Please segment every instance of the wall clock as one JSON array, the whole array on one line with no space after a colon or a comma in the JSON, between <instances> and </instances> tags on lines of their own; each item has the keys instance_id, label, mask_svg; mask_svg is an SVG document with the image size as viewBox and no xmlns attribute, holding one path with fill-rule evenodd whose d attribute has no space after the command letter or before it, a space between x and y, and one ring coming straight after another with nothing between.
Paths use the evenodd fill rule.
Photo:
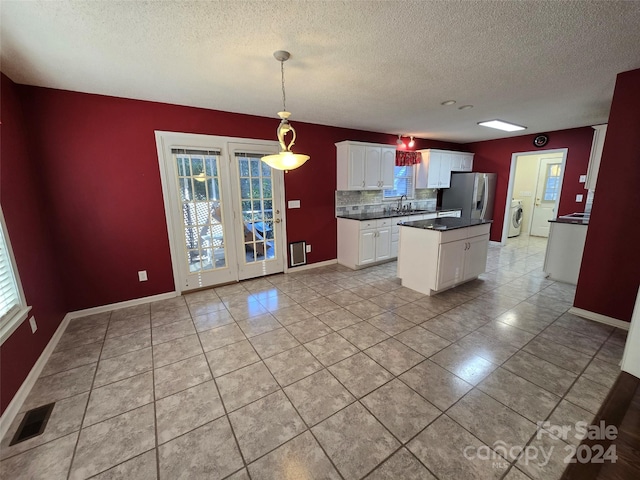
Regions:
<instances>
[{"instance_id":1,"label":"wall clock","mask_svg":"<svg viewBox=\"0 0 640 480\"><path fill-rule=\"evenodd\" d=\"M536 147L542 147L546 145L549 139L547 134L541 134L536 136L533 140L533 145Z\"/></svg>"}]
</instances>

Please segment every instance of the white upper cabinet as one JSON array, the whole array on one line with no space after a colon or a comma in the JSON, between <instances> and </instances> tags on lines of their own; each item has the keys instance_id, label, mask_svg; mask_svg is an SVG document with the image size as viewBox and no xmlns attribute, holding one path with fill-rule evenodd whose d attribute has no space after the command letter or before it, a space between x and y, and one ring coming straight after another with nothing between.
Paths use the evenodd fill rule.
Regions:
<instances>
[{"instance_id":1,"label":"white upper cabinet","mask_svg":"<svg viewBox=\"0 0 640 480\"><path fill-rule=\"evenodd\" d=\"M451 167L451 172L471 172L473 167L473 153L454 152L450 155Z\"/></svg>"},{"instance_id":2,"label":"white upper cabinet","mask_svg":"<svg viewBox=\"0 0 640 480\"><path fill-rule=\"evenodd\" d=\"M393 188L395 160L395 148L384 145L347 141L336 143L337 153L337 190L380 190Z\"/></svg>"},{"instance_id":3,"label":"white upper cabinet","mask_svg":"<svg viewBox=\"0 0 640 480\"><path fill-rule=\"evenodd\" d=\"M473 165L473 154L471 153L450 151L431 149L420 150L422 156L422 160L418 167L416 177L416 188L450 188L451 171L472 171Z\"/></svg>"},{"instance_id":4,"label":"white upper cabinet","mask_svg":"<svg viewBox=\"0 0 640 480\"><path fill-rule=\"evenodd\" d=\"M597 125L592 127L594 130L594 135L592 143L592 147L590 157L587 173L587 178L585 184L585 189L590 190L595 190L601 159L605 139L607 128L607 124Z\"/></svg>"}]
</instances>

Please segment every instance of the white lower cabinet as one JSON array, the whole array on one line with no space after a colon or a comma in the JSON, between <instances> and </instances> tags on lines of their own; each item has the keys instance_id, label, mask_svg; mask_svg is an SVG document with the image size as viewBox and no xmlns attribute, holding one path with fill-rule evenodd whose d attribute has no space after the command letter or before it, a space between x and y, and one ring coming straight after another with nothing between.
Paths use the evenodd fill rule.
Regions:
<instances>
[{"instance_id":1,"label":"white lower cabinet","mask_svg":"<svg viewBox=\"0 0 640 480\"><path fill-rule=\"evenodd\" d=\"M338 263L353 269L373 263L387 260L391 258L392 222L391 218L367 221L361 221L338 218Z\"/></svg>"},{"instance_id":2,"label":"white lower cabinet","mask_svg":"<svg viewBox=\"0 0 640 480\"><path fill-rule=\"evenodd\" d=\"M489 234L484 234L462 240L441 244L439 250L438 276L435 290L441 290L474 278L485 272L487 257L489 238Z\"/></svg>"},{"instance_id":3,"label":"white lower cabinet","mask_svg":"<svg viewBox=\"0 0 640 480\"><path fill-rule=\"evenodd\" d=\"M398 275L402 281L402 285L425 294L430 295L475 278L486 270L490 223L482 225L445 231L428 230L409 227L401 227L398 263Z\"/></svg>"}]
</instances>

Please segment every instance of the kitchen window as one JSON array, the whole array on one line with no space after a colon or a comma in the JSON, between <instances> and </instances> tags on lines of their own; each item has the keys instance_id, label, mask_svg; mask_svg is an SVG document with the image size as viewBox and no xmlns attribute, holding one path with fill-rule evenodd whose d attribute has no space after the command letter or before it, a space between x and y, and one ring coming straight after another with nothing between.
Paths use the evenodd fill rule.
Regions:
<instances>
[{"instance_id":1,"label":"kitchen window","mask_svg":"<svg viewBox=\"0 0 640 480\"><path fill-rule=\"evenodd\" d=\"M394 188L392 189L383 191L383 199L389 199L398 198L405 194L409 198L413 198L415 190L414 185L414 180L415 166L411 165L407 165L403 166L394 166Z\"/></svg>"},{"instance_id":2,"label":"kitchen window","mask_svg":"<svg viewBox=\"0 0 640 480\"><path fill-rule=\"evenodd\" d=\"M5 224L4 217L0 207L0 346L26 318L31 307L27 307L22 289Z\"/></svg>"}]
</instances>

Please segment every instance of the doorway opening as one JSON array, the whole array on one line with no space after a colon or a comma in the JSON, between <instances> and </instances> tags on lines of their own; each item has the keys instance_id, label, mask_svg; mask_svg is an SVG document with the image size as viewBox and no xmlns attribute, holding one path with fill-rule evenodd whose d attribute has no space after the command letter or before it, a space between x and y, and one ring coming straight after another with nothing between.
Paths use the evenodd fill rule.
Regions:
<instances>
[{"instance_id":1,"label":"doorway opening","mask_svg":"<svg viewBox=\"0 0 640 480\"><path fill-rule=\"evenodd\" d=\"M283 272L286 258L286 235L284 211L284 172L273 169L261 161L261 156L278 152L277 142L203 135L156 131L156 138L175 287L177 293Z\"/></svg>"},{"instance_id":2,"label":"doorway opening","mask_svg":"<svg viewBox=\"0 0 640 480\"><path fill-rule=\"evenodd\" d=\"M530 237L534 237L541 242L549 236L549 220L556 218L560 199L568 149L549 150L513 153L512 157L502 237L501 242L503 246L508 243L521 243Z\"/></svg>"}]
</instances>

